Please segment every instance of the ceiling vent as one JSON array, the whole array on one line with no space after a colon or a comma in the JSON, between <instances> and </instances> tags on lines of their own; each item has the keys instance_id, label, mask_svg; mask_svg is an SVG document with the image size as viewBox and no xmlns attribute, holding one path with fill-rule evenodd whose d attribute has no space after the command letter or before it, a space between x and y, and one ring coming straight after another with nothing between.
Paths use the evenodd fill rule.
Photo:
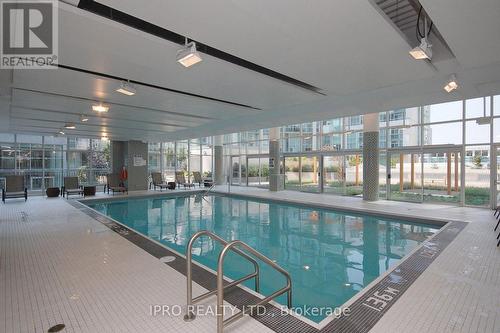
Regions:
<instances>
[{"instance_id":1,"label":"ceiling vent","mask_svg":"<svg viewBox=\"0 0 500 333\"><path fill-rule=\"evenodd\" d=\"M375 4L406 38L411 47L418 46L421 42L422 34L425 34L424 22L426 18L429 23L429 29L429 41L432 45L433 56L432 57L433 62L443 60L455 58L453 53L440 33L438 29L419 2L418 0L375 0Z\"/></svg>"}]
</instances>

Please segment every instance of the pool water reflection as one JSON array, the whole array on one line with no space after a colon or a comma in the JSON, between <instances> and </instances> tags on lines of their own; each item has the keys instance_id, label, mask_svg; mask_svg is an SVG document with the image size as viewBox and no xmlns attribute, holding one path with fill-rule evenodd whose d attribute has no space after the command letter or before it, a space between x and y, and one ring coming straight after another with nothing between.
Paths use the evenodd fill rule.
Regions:
<instances>
[{"instance_id":1,"label":"pool water reflection","mask_svg":"<svg viewBox=\"0 0 500 333\"><path fill-rule=\"evenodd\" d=\"M340 306L438 230L435 226L423 225L400 220L285 204L235 197L215 195L204 197L188 196L125 200L93 204L89 206L184 255L190 236L200 230L210 230L228 241L238 239L245 242L276 262L291 274L293 283L293 307L323 307L332 308ZM208 238L201 238L193 248L194 260L216 270L217 260L221 247ZM261 261L261 293L267 295L281 288L285 283L284 277ZM228 254L225 263L225 274L233 279L252 272L253 266L235 254ZM306 315L309 319L318 322L324 319L324 315ZM282 304L286 304L285 295L277 299ZM245 284L252 289L253 283L252 279Z\"/></svg>"}]
</instances>

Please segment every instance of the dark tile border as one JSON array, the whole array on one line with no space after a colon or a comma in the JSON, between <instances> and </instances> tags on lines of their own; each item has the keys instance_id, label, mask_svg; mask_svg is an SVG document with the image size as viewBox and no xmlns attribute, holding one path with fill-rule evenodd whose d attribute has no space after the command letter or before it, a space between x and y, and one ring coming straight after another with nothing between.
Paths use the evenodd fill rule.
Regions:
<instances>
[{"instance_id":1,"label":"dark tile border","mask_svg":"<svg viewBox=\"0 0 500 333\"><path fill-rule=\"evenodd\" d=\"M282 313L281 309L271 304L266 305L267 310L264 315L252 315L255 319L274 331L280 333L331 333L335 332L356 333L368 332L396 302L404 293L469 223L454 221L449 223L432 238L426 241L414 252L369 289L365 291L353 302L347 306L350 310L349 315L340 317L331 321L320 330L294 316ZM165 263L180 273L186 276L186 259L165 247L97 212L78 201L66 201L71 205L91 217L100 222L137 246L159 259L166 256L174 256L176 260ZM239 287L235 287L225 294L225 300L240 309L249 304L255 304L260 298ZM216 275L209 271L197 265L193 265L193 281L207 289L212 290L216 288Z\"/></svg>"}]
</instances>

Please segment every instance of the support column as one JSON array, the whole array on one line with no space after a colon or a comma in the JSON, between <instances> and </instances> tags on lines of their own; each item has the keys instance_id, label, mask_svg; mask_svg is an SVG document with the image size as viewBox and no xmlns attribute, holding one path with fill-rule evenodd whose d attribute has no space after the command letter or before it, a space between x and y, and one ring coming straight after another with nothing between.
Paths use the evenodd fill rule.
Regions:
<instances>
[{"instance_id":1,"label":"support column","mask_svg":"<svg viewBox=\"0 0 500 333\"><path fill-rule=\"evenodd\" d=\"M126 162L127 160L128 179L127 183L128 185L128 189L132 191L135 190L147 190L148 188L148 144L140 141L128 141L126 152L127 154Z\"/></svg>"},{"instance_id":2,"label":"support column","mask_svg":"<svg viewBox=\"0 0 500 333\"><path fill-rule=\"evenodd\" d=\"M112 160L112 173L119 174L124 166L128 169L128 175L127 186L130 191L137 190L148 190L148 144L140 141L112 141L111 145L112 153L111 152Z\"/></svg>"},{"instance_id":3,"label":"support column","mask_svg":"<svg viewBox=\"0 0 500 333\"><path fill-rule=\"evenodd\" d=\"M269 170L270 174L269 185L269 191L282 191L284 188L284 180L283 175L281 172L280 147L280 128L271 128L269 132L270 139L269 146Z\"/></svg>"},{"instance_id":4,"label":"support column","mask_svg":"<svg viewBox=\"0 0 500 333\"><path fill-rule=\"evenodd\" d=\"M379 188L379 117L378 113L374 113L370 114L365 114L363 118L364 129L363 140L363 199L367 201L374 201L378 200Z\"/></svg>"},{"instance_id":5,"label":"support column","mask_svg":"<svg viewBox=\"0 0 500 333\"><path fill-rule=\"evenodd\" d=\"M214 150L213 154L214 162L214 173L213 171L214 177L214 181L216 185L222 185L225 183L224 178L224 171L223 167L224 163L223 158L223 137L224 136L220 135L219 136L215 136L213 137L214 143Z\"/></svg>"}]
</instances>

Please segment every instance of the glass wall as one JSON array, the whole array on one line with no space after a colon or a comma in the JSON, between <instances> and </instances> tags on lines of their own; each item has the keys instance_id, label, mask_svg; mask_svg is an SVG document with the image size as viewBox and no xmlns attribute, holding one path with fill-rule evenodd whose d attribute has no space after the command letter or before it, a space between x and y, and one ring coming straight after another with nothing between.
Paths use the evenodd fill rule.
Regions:
<instances>
[{"instance_id":1,"label":"glass wall","mask_svg":"<svg viewBox=\"0 0 500 333\"><path fill-rule=\"evenodd\" d=\"M110 172L110 144L109 140L44 136L13 134L0 134L0 188L5 187L5 175L24 175L26 185L29 191L42 191L50 187L62 187L64 176L78 176L81 184L105 183L105 175Z\"/></svg>"},{"instance_id":2,"label":"glass wall","mask_svg":"<svg viewBox=\"0 0 500 333\"><path fill-rule=\"evenodd\" d=\"M269 129L262 129L230 134L224 136L224 157L227 165L230 165L231 171L231 184L235 185L252 186L267 188L269 185ZM300 149L297 147L290 147L291 150ZM298 131L300 136L300 127Z\"/></svg>"},{"instance_id":3,"label":"glass wall","mask_svg":"<svg viewBox=\"0 0 500 333\"><path fill-rule=\"evenodd\" d=\"M381 198L419 202L433 202L479 206L493 205L500 196L495 184L498 173L489 171L499 169L497 151L500 151L500 95L379 112L379 144L380 150L379 177ZM360 115L287 125L280 128L280 141L285 189L361 197L363 182L363 126L364 116ZM63 174L77 175L84 182L103 182L103 175L109 171L109 141L80 138L60 138L22 135L0 134L0 175L13 174L24 174L31 190L60 185ZM269 128L223 135L225 173L234 185L269 187ZM194 171L209 179L212 175L213 162L212 137L149 144L149 171L160 171L166 180L174 180L175 171L183 171L188 179Z\"/></svg>"},{"instance_id":4,"label":"glass wall","mask_svg":"<svg viewBox=\"0 0 500 333\"><path fill-rule=\"evenodd\" d=\"M380 197L384 198L420 202L433 202L479 206L487 206L500 196L489 184L494 184L490 170L493 164L497 168L496 155L490 158L500 144L500 96L488 96L473 99L385 111L379 114L380 129L379 134L380 160L379 169ZM358 196L362 196L363 168L362 150L363 144L363 116L353 116L284 126L280 128L285 189ZM263 135L268 129L224 135L224 152L227 163L233 163L232 174L233 184L253 186L260 186L266 181L262 179L266 172L263 168L268 152L261 148L269 142Z\"/></svg>"},{"instance_id":5,"label":"glass wall","mask_svg":"<svg viewBox=\"0 0 500 333\"><path fill-rule=\"evenodd\" d=\"M172 142L150 143L148 145L149 156L148 157L149 162L148 166L149 172L161 172L163 176L164 181L175 181L175 171L181 171L186 175L186 180L193 181L193 172L199 172L205 178L211 178L213 169L212 160L213 153L212 150L212 137L201 138L186 140L181 140Z\"/></svg>"}]
</instances>

